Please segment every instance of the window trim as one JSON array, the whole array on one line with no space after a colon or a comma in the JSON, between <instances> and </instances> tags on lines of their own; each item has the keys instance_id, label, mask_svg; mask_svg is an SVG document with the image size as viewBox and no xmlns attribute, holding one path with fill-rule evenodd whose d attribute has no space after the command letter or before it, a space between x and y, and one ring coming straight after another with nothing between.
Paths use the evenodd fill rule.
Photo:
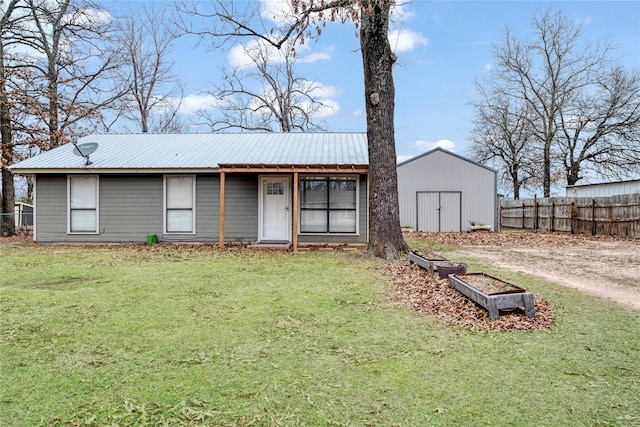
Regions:
<instances>
[{"instance_id":1,"label":"window trim","mask_svg":"<svg viewBox=\"0 0 640 427\"><path fill-rule=\"evenodd\" d=\"M163 177L163 235L196 235L196 209L197 205L196 196L196 174L165 174ZM167 178L182 178L184 177L188 177L192 178L192 230L183 232L177 231L168 231L167 228Z\"/></svg>"},{"instance_id":2,"label":"window trim","mask_svg":"<svg viewBox=\"0 0 640 427\"><path fill-rule=\"evenodd\" d=\"M100 205L100 175L89 175L76 174L72 175L67 175L67 235L95 235L100 234L100 211L99 213ZM95 178L95 183L96 205L95 209L96 215L95 231L72 231L71 226L71 214L72 210L71 205L71 182L73 178Z\"/></svg>"},{"instance_id":3,"label":"window trim","mask_svg":"<svg viewBox=\"0 0 640 427\"><path fill-rule=\"evenodd\" d=\"M333 178L349 178L354 179L356 185L355 204L355 232L331 232L327 230L326 232L302 232L302 211L304 210L302 207L301 197L299 195L298 210L298 227L297 234L303 236L311 236L315 235L320 236L360 236L360 175L332 175L310 174L308 175L300 176L298 188L295 190L301 193L301 187L306 179L304 178L315 178L313 177L323 178L329 181ZM330 208L330 201L328 198L326 211L329 213L333 210ZM351 209L333 209L335 211L342 211L349 210Z\"/></svg>"}]
</instances>

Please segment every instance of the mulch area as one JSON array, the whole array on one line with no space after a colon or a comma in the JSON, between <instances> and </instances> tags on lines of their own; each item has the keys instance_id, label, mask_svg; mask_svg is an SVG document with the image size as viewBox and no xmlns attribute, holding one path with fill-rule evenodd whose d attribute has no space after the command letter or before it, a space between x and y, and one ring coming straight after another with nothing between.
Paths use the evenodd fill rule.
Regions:
<instances>
[{"instance_id":1,"label":"mulch area","mask_svg":"<svg viewBox=\"0 0 640 427\"><path fill-rule=\"evenodd\" d=\"M576 234L571 234L564 232L557 232L540 231L536 232L506 232L502 233L488 232L421 232L405 233L405 238L413 238L427 240L433 242L462 246L533 247L537 248L544 247L569 247L573 246L586 247L595 246L602 242L633 241L638 239L617 236Z\"/></svg>"},{"instance_id":2,"label":"mulch area","mask_svg":"<svg viewBox=\"0 0 640 427\"><path fill-rule=\"evenodd\" d=\"M18 230L14 235L10 236L0 236L0 243L33 243L33 235L31 231L22 230Z\"/></svg>"},{"instance_id":3,"label":"mulch area","mask_svg":"<svg viewBox=\"0 0 640 427\"><path fill-rule=\"evenodd\" d=\"M445 322L475 329L498 331L519 331L550 330L552 326L552 316L547 302L541 297L534 295L534 301L536 314L534 318L527 318L523 309L518 309L508 312L501 312L498 320L490 322L488 311L478 305L450 286L448 279L440 279L437 273L430 277L426 270L414 264L410 264L407 259L398 261L386 263L384 270L392 281L394 288L400 296L400 302L413 308L418 314L431 316Z\"/></svg>"}]
</instances>

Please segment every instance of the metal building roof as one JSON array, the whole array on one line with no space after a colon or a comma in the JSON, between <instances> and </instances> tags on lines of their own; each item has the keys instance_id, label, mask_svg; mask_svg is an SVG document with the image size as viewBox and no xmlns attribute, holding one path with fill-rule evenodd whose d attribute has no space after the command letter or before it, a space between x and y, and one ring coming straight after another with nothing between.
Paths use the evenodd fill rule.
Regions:
<instances>
[{"instance_id":1,"label":"metal building roof","mask_svg":"<svg viewBox=\"0 0 640 427\"><path fill-rule=\"evenodd\" d=\"M424 153L422 153L402 162L397 164L397 167L404 166L424 157L429 156L435 153L442 153L458 158L476 166L489 170L493 172L498 172L492 168L477 162L458 154L452 152L447 150L440 147L436 147Z\"/></svg>"},{"instance_id":2,"label":"metal building roof","mask_svg":"<svg viewBox=\"0 0 640 427\"><path fill-rule=\"evenodd\" d=\"M98 171L151 170L214 170L223 165L368 165L368 154L366 133L244 133L229 134L220 133L216 134L95 134L84 137L77 141L78 146L85 143L98 143L98 148L90 157L91 165L85 166L85 159L73 153L74 144L68 144L40 154L11 166L11 171L19 173L31 173L79 171Z\"/></svg>"}]
</instances>

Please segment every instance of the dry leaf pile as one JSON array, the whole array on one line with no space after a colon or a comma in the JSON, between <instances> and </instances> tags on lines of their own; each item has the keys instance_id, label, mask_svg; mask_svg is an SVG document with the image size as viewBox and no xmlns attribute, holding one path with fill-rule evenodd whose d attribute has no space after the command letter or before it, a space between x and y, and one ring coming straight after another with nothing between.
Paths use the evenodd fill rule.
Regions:
<instances>
[{"instance_id":1,"label":"dry leaf pile","mask_svg":"<svg viewBox=\"0 0 640 427\"><path fill-rule=\"evenodd\" d=\"M568 247L573 246L586 247L595 246L599 243L626 240L625 238L612 236L576 234L572 235L567 233L553 232L540 232L505 233L483 232L451 232L447 233L437 232L420 232L408 233L405 237L412 238L417 238L440 243L463 246L495 246L532 247L536 248L545 247Z\"/></svg>"},{"instance_id":2,"label":"dry leaf pile","mask_svg":"<svg viewBox=\"0 0 640 427\"><path fill-rule=\"evenodd\" d=\"M509 312L501 312L498 320L490 322L487 310L481 307L450 286L448 279L440 279L435 275L430 277L427 271L416 265L411 265L405 260L385 264L385 272L392 280L394 288L401 296L401 302L409 305L418 313L433 316L443 321L468 327L497 331L517 331L548 330L552 327L551 313L546 301L534 294L534 301L536 314L535 318L527 318L522 308Z\"/></svg>"},{"instance_id":3,"label":"dry leaf pile","mask_svg":"<svg viewBox=\"0 0 640 427\"><path fill-rule=\"evenodd\" d=\"M0 243L27 243L33 241L33 233L30 231L21 230L17 230L15 234L11 236L0 236Z\"/></svg>"}]
</instances>

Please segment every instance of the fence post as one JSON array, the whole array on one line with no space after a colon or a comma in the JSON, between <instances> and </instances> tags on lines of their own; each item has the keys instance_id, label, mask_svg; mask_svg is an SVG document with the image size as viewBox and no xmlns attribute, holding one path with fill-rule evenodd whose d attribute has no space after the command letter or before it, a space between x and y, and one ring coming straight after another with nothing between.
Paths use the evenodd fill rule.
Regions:
<instances>
[{"instance_id":1,"label":"fence post","mask_svg":"<svg viewBox=\"0 0 640 427\"><path fill-rule=\"evenodd\" d=\"M497 230L498 232L502 232L502 199L500 195L498 195L498 219Z\"/></svg>"},{"instance_id":2,"label":"fence post","mask_svg":"<svg viewBox=\"0 0 640 427\"><path fill-rule=\"evenodd\" d=\"M555 202L552 202L551 206L550 221L549 227L551 232L554 232L555 230Z\"/></svg>"},{"instance_id":3,"label":"fence post","mask_svg":"<svg viewBox=\"0 0 640 427\"><path fill-rule=\"evenodd\" d=\"M595 235L596 233L596 216L595 218L596 212L596 203L595 199L592 199L592 235Z\"/></svg>"},{"instance_id":4,"label":"fence post","mask_svg":"<svg viewBox=\"0 0 640 427\"><path fill-rule=\"evenodd\" d=\"M576 213L577 207L576 209L576 204L575 202L571 202L570 222L570 230L571 234L575 234L575 229Z\"/></svg>"},{"instance_id":5,"label":"fence post","mask_svg":"<svg viewBox=\"0 0 640 427\"><path fill-rule=\"evenodd\" d=\"M533 231L537 231L538 229L538 210L537 195L534 194L534 203L533 208L534 212L533 213Z\"/></svg>"},{"instance_id":6,"label":"fence post","mask_svg":"<svg viewBox=\"0 0 640 427\"><path fill-rule=\"evenodd\" d=\"M614 234L614 220L613 215L614 207L610 199L608 202L608 206L609 226L609 235L613 236ZM617 222L616 225L616 229L618 225L618 223Z\"/></svg>"}]
</instances>

